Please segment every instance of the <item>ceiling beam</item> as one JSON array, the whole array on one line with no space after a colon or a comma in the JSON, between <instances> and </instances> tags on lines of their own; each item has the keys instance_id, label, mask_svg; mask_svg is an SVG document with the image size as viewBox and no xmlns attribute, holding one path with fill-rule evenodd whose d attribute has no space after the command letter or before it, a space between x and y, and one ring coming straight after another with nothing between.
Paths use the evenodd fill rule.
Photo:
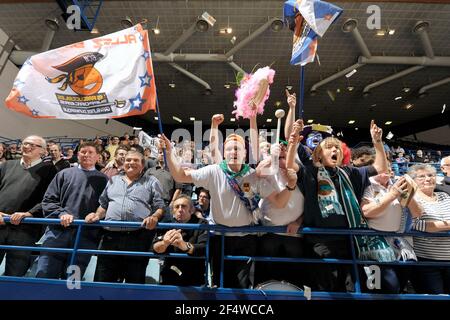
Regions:
<instances>
[{"instance_id":1,"label":"ceiling beam","mask_svg":"<svg viewBox=\"0 0 450 320\"><path fill-rule=\"evenodd\" d=\"M398 137L402 137L417 133L442 126L449 125L448 112L446 116L440 113L429 117L423 118L409 122L398 125L389 129Z\"/></svg>"},{"instance_id":2,"label":"ceiling beam","mask_svg":"<svg viewBox=\"0 0 450 320\"><path fill-rule=\"evenodd\" d=\"M395 2L400 3L425 3L446 4L450 4L450 0L395 0ZM13 0L1 0L0 3L43 3L56 2L53 0L19 0L21 1ZM337 0L333 2L337 2L335 3L343 2L361 2L361 0ZM392 0L378 0L373 3L374 4L384 2L392 2ZM122 0L108 0L111 1L124 1ZM143 2L149 0L140 0Z\"/></svg>"}]
</instances>

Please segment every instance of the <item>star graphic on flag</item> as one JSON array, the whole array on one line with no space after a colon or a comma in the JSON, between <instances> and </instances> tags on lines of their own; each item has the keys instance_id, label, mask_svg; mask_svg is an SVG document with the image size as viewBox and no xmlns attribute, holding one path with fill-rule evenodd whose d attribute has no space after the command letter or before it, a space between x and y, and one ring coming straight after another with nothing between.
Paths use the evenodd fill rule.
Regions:
<instances>
[{"instance_id":1,"label":"star graphic on flag","mask_svg":"<svg viewBox=\"0 0 450 320\"><path fill-rule=\"evenodd\" d=\"M32 66L32 64L30 60L30 58L29 58L25 61L24 65L28 65Z\"/></svg>"},{"instance_id":2,"label":"star graphic on flag","mask_svg":"<svg viewBox=\"0 0 450 320\"><path fill-rule=\"evenodd\" d=\"M144 36L143 38L142 34L139 35L139 40L142 41L144 41Z\"/></svg>"},{"instance_id":3,"label":"star graphic on flag","mask_svg":"<svg viewBox=\"0 0 450 320\"><path fill-rule=\"evenodd\" d=\"M32 115L34 116L38 116L39 113L40 112L34 109L32 111Z\"/></svg>"},{"instance_id":4,"label":"star graphic on flag","mask_svg":"<svg viewBox=\"0 0 450 320\"><path fill-rule=\"evenodd\" d=\"M140 91L135 98L129 99L129 100L131 104L131 106L129 110L130 111L137 109L136 110L142 111L142 107L146 99L142 99L140 93Z\"/></svg>"},{"instance_id":5,"label":"star graphic on flag","mask_svg":"<svg viewBox=\"0 0 450 320\"><path fill-rule=\"evenodd\" d=\"M150 83L152 79L152 76L147 73L147 70L143 76L139 76L140 82L141 80L141 85L139 86L143 87L146 86L150 86Z\"/></svg>"},{"instance_id":6,"label":"star graphic on flag","mask_svg":"<svg viewBox=\"0 0 450 320\"><path fill-rule=\"evenodd\" d=\"M19 87L25 84L26 83L18 79L14 81L13 86L15 87Z\"/></svg>"},{"instance_id":7,"label":"star graphic on flag","mask_svg":"<svg viewBox=\"0 0 450 320\"><path fill-rule=\"evenodd\" d=\"M18 102L23 103L21 104L25 104L30 100L28 99L24 96L23 95L18 97Z\"/></svg>"},{"instance_id":8,"label":"star graphic on flag","mask_svg":"<svg viewBox=\"0 0 450 320\"><path fill-rule=\"evenodd\" d=\"M150 55L148 51L144 51L144 53L140 56L143 57L145 60L146 62L148 58L149 60Z\"/></svg>"}]
</instances>

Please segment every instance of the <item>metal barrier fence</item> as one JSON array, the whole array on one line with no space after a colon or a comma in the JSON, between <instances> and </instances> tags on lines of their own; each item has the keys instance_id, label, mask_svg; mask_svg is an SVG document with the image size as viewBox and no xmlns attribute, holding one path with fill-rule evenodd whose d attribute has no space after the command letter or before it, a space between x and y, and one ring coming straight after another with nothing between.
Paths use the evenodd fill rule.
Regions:
<instances>
[{"instance_id":1,"label":"metal barrier fence","mask_svg":"<svg viewBox=\"0 0 450 320\"><path fill-rule=\"evenodd\" d=\"M424 299L441 300L450 300L450 295L444 294L437 295L423 294L399 294L361 293L361 281L358 270L359 265L442 266L450 267L450 261L423 261L419 262L407 261L381 262L370 260L357 260L354 242L354 236L373 236L377 235L388 236L450 237L450 232L426 233L414 231L401 234L393 232L384 232L367 229L345 229L301 228L297 233L307 235L334 235L349 236L351 248L352 259L325 258L321 259L307 258L289 258L254 256L239 256L225 255L225 241L223 241L224 233L238 232L253 233L286 233L286 227L251 226L247 227L228 227L217 225L174 223L158 223L157 229L175 229L206 230L219 232L222 238L221 257L221 268L219 289L224 289L224 281L223 268L225 260L286 262L293 263L318 264L341 264L352 265L355 279L354 284L355 292L348 293L336 292L314 292L311 298L328 299L407 299L418 300ZM79 249L80 236L84 227L113 227L138 228L142 225L137 222L115 221L100 221L96 223L87 223L83 220L74 220L71 226L77 226L77 231L73 248L53 248L37 246L24 246L0 245L0 250L17 250L62 253L71 254L69 265L76 265L77 254L106 255L139 256L158 258L163 257L182 257L188 259L205 259L205 284L207 284L209 276L208 265L210 254L210 231L208 235L205 256L191 256L187 254L172 253L168 254L158 254L150 252L122 251ZM30 218L24 218L21 223L28 224L60 225L60 219ZM0 285L10 277L0 276ZM243 293L250 293L256 289L242 289ZM293 294L300 298L304 298L304 293ZM10 222L10 217L3 217L6 223ZM273 292L278 295L283 294L282 290ZM133 287L144 287L149 285L133 285ZM32 280L53 281L44 279L30 279ZM121 285L126 287L126 283Z\"/></svg>"}]
</instances>

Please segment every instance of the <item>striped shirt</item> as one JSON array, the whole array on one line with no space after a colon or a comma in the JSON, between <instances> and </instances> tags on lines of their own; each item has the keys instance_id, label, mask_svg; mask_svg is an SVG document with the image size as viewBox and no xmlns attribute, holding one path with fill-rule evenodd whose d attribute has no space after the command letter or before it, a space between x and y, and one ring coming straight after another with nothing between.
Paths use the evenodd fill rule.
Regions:
<instances>
[{"instance_id":1,"label":"striped shirt","mask_svg":"<svg viewBox=\"0 0 450 320\"><path fill-rule=\"evenodd\" d=\"M143 175L138 179L129 184L124 179L124 172L112 177L109 181L99 200L101 207L107 210L105 220L108 221L123 221L140 222L160 208L164 208L164 203L161 197L162 189L158 180L154 176ZM114 231L129 230L129 228L122 228L109 228L109 230Z\"/></svg>"},{"instance_id":2,"label":"striped shirt","mask_svg":"<svg viewBox=\"0 0 450 320\"><path fill-rule=\"evenodd\" d=\"M448 194L441 192L435 192L437 201L427 201L419 197L415 197L416 201L423 207L424 211L423 215L421 217L414 220L414 229L420 231L426 232L426 221L450 221L450 197ZM450 260L450 237L429 237L425 238L421 237L414 237L414 249L417 256L423 258L437 260Z\"/></svg>"}]
</instances>

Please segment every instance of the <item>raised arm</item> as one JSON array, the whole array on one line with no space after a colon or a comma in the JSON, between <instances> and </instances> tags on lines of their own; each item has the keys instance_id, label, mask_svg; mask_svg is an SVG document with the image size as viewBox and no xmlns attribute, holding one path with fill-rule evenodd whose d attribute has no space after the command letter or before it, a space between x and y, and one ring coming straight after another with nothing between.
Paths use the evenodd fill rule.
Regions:
<instances>
[{"instance_id":1,"label":"raised arm","mask_svg":"<svg viewBox=\"0 0 450 320\"><path fill-rule=\"evenodd\" d=\"M297 186L296 184L297 182L297 176L296 172L292 169L288 169L287 172L287 183L285 187L286 188L279 192L274 192L267 197L267 198L272 204L275 208L280 209L284 208L287 204L293 191L294 191Z\"/></svg>"},{"instance_id":2,"label":"raised arm","mask_svg":"<svg viewBox=\"0 0 450 320\"><path fill-rule=\"evenodd\" d=\"M210 142L211 157L214 164L219 164L223 159L223 157L219 149L219 135L218 128L220 124L224 121L224 115L222 114L215 114L214 116L213 114L211 121Z\"/></svg>"},{"instance_id":3,"label":"raised arm","mask_svg":"<svg viewBox=\"0 0 450 320\"><path fill-rule=\"evenodd\" d=\"M288 90L286 89L285 91L287 99L287 104L288 102L289 108L288 113L285 121L284 132L284 133L286 141L289 137L291 133L293 124L295 121L295 117L296 97L296 93L290 94Z\"/></svg>"},{"instance_id":4,"label":"raised arm","mask_svg":"<svg viewBox=\"0 0 450 320\"><path fill-rule=\"evenodd\" d=\"M387 159L382 141L382 129L377 126L374 121L375 120L372 120L370 126L370 132L375 150L376 154L375 156L375 160L373 166L376 170L379 173L383 173L388 171L389 165Z\"/></svg>"},{"instance_id":5,"label":"raised arm","mask_svg":"<svg viewBox=\"0 0 450 320\"><path fill-rule=\"evenodd\" d=\"M250 149L251 155L249 160L253 160L256 164L260 160L259 157L259 139L257 123L257 119L256 115L251 117L250 118Z\"/></svg>"},{"instance_id":6,"label":"raised arm","mask_svg":"<svg viewBox=\"0 0 450 320\"><path fill-rule=\"evenodd\" d=\"M166 150L166 158L168 167L171 174L175 181L179 182L180 183L193 183L193 181L189 172L185 172L185 171L180 165L177 160L175 155L172 151L172 146L170 141L163 133L160 138L162 139L164 146Z\"/></svg>"},{"instance_id":7,"label":"raised arm","mask_svg":"<svg viewBox=\"0 0 450 320\"><path fill-rule=\"evenodd\" d=\"M401 177L390 189L381 199L375 198L373 194L366 198L366 196L361 203L361 207L364 217L369 219L378 217L385 213L388 206L392 204L395 199L400 199L401 194L407 190L408 184L405 178Z\"/></svg>"},{"instance_id":8,"label":"raised arm","mask_svg":"<svg viewBox=\"0 0 450 320\"><path fill-rule=\"evenodd\" d=\"M286 161L286 165L287 169L294 169L292 170L297 171L299 170L298 166L295 162L295 155L296 155L299 142L304 138L298 134L303 130L304 125L302 119L298 119L297 121L293 123L292 129L289 138L287 150Z\"/></svg>"}]
</instances>

